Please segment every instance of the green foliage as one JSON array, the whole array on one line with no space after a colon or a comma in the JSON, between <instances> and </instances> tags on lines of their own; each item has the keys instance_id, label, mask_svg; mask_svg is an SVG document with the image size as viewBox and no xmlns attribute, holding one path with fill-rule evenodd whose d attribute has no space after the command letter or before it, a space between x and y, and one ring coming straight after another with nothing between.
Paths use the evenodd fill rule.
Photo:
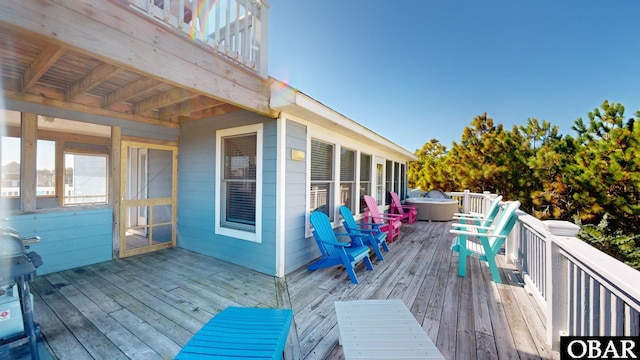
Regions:
<instances>
[{"instance_id":1,"label":"green foliage","mask_svg":"<svg viewBox=\"0 0 640 360\"><path fill-rule=\"evenodd\" d=\"M613 232L609 232L608 221L608 214L605 214L602 219L598 224L588 224L582 225L580 230L577 236L593 246L619 260L636 269L640 269L640 234L624 234L621 229ZM577 224L581 225L580 220L577 218Z\"/></svg>"},{"instance_id":2,"label":"green foliage","mask_svg":"<svg viewBox=\"0 0 640 360\"><path fill-rule=\"evenodd\" d=\"M640 269L640 242L637 235L630 234L640 228L640 125L632 118L625 120L623 105L604 101L601 106L588 113L588 120L577 119L572 128L577 133L576 137L560 134L558 128L547 121L530 118L525 125L514 127L510 132L484 113L474 118L464 130L459 143L454 142L450 152L434 138L416 152L418 161L410 165L408 173L410 186L425 190L440 189L447 191L458 191L466 189L476 192L490 191L502 195L507 199L519 199L522 203L522 209L541 219L576 219L585 224L581 235L597 247ZM605 232L601 226L603 219L608 226ZM635 117L640 118L640 110Z\"/></svg>"}]
</instances>

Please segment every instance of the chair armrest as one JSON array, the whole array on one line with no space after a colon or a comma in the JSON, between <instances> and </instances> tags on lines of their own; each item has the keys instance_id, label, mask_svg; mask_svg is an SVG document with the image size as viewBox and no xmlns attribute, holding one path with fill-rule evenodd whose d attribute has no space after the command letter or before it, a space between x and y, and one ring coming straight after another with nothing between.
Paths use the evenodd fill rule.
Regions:
<instances>
[{"instance_id":1,"label":"chair armrest","mask_svg":"<svg viewBox=\"0 0 640 360\"><path fill-rule=\"evenodd\" d=\"M357 233L337 233L334 235L339 236L343 236L348 237L353 240L352 241L347 243L348 242L343 242L348 245L345 247L348 247L352 245L352 243L356 243L356 245L363 245L363 242L361 238L366 237L369 235ZM355 237L358 239L353 239Z\"/></svg>"},{"instance_id":2,"label":"chair armrest","mask_svg":"<svg viewBox=\"0 0 640 360\"><path fill-rule=\"evenodd\" d=\"M328 244L334 246L348 247L352 244L349 242L342 242L338 241L338 242L321 239L318 239L316 238L317 241ZM337 233L336 235L338 235ZM342 235L344 235L343 233Z\"/></svg>"},{"instance_id":3,"label":"chair armrest","mask_svg":"<svg viewBox=\"0 0 640 360\"><path fill-rule=\"evenodd\" d=\"M371 218L378 219L386 220L401 221L400 218L399 214L398 216L391 217L385 216L371 216Z\"/></svg>"},{"instance_id":4,"label":"chair armrest","mask_svg":"<svg viewBox=\"0 0 640 360\"><path fill-rule=\"evenodd\" d=\"M489 230L494 229L491 227L481 226L469 224L456 223L452 223L451 226L455 228L463 228L472 229L485 230Z\"/></svg>"},{"instance_id":5,"label":"chair armrest","mask_svg":"<svg viewBox=\"0 0 640 360\"><path fill-rule=\"evenodd\" d=\"M485 216L481 214L477 214L459 213L454 213L454 218L459 217L469 217L478 218L482 218Z\"/></svg>"},{"instance_id":6,"label":"chair armrest","mask_svg":"<svg viewBox=\"0 0 640 360\"><path fill-rule=\"evenodd\" d=\"M495 238L507 238L507 235L494 234L486 233L482 233L463 231L455 229L450 229L450 233L456 234L469 235L486 237Z\"/></svg>"}]
</instances>

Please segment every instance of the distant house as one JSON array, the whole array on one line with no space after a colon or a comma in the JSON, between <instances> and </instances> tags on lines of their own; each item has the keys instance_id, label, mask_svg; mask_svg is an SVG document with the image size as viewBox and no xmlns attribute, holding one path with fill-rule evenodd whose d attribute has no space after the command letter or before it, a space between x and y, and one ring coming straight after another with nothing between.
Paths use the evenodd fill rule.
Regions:
<instances>
[{"instance_id":1,"label":"distant house","mask_svg":"<svg viewBox=\"0 0 640 360\"><path fill-rule=\"evenodd\" d=\"M0 216L24 235L41 235L42 242L31 247L44 257L40 274L177 246L281 277L320 256L310 233L309 216L311 210L325 211L339 228L338 207L345 204L359 215L362 194L374 194L383 210L388 190L406 194L406 167L415 155L309 96L266 74L268 5L260 0L233 1L229 10L220 1L200 12L192 12L189 0L154 1L44 2L36 0L10 0L0 4L0 76L5 97L0 100L1 141L20 137L20 162L2 167L2 185L17 181L19 194L1 194ZM49 177L37 169L40 140L55 148ZM46 182L52 185L51 194L42 194L36 189Z\"/></svg>"}]
</instances>

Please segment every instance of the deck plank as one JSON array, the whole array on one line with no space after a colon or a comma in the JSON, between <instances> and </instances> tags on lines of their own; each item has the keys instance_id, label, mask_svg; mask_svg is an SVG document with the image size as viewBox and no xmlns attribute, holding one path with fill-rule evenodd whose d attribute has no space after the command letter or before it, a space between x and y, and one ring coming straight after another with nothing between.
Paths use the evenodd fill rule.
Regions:
<instances>
[{"instance_id":1,"label":"deck plank","mask_svg":"<svg viewBox=\"0 0 640 360\"><path fill-rule=\"evenodd\" d=\"M525 358L558 359L559 355L549 350L544 341L544 321L523 288L511 283L493 284L487 267L474 259L469 259L467 277L457 277L457 254L451 251L450 222L420 222L402 225L400 238L389 244L390 249L383 262L374 258L374 271L368 271L361 263L355 268L361 284L352 284L342 266L308 272L305 265L280 279L179 248L110 261L38 277L33 283L36 321L40 322L45 341L55 358L91 359L104 358L171 358L202 325L227 306L288 307L294 309L294 320L285 352L285 359L345 359L338 343L339 331L334 305L335 301L400 298L447 359L521 359ZM509 265L498 262L508 280Z\"/></svg>"}]
</instances>

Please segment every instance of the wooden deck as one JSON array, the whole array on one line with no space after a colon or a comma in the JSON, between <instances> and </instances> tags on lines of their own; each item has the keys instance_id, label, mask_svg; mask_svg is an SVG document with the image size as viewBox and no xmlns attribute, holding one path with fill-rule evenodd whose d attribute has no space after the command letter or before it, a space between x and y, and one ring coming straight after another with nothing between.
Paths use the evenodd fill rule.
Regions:
<instances>
[{"instance_id":1,"label":"wooden deck","mask_svg":"<svg viewBox=\"0 0 640 360\"><path fill-rule=\"evenodd\" d=\"M544 340L544 329L539 313L522 287L510 280L514 278L509 267L502 262L504 285L491 282L487 268L474 259L469 266L471 276L457 277L457 255L450 250L450 223L420 222L402 227L400 239L390 244L390 251L383 262L374 261L374 271L368 271L361 265L356 268L361 284L355 285L350 282L344 269L338 267L310 272L302 268L283 279L278 279L181 249L171 249L37 277L32 286L35 300L36 320L40 323L45 343L55 359L171 359L199 328L215 314L228 306L269 307L291 307L294 311L294 324L288 341L286 359L343 359L342 350L338 343L338 327L333 303L337 300L401 298L447 359L558 359L559 355L550 351Z\"/></svg>"}]
</instances>

